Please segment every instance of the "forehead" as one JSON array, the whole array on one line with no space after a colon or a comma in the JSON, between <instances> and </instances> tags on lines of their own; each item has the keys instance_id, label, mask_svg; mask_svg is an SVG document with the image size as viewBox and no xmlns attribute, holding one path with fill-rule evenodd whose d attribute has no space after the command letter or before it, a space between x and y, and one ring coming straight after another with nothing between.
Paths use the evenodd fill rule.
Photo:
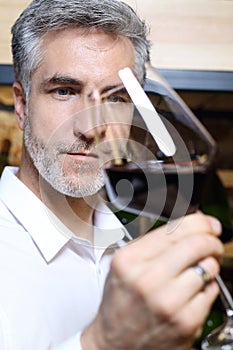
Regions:
<instances>
[{"instance_id":1,"label":"forehead","mask_svg":"<svg viewBox=\"0 0 233 350\"><path fill-rule=\"evenodd\" d=\"M71 28L62 30L50 32L45 35L43 39L42 50L42 66L44 61L48 68L54 66L61 67L66 66L66 70L70 66L87 70L88 68L97 71L104 72L104 68L111 68L113 72L127 66L134 68L134 48L129 38L126 37L104 32L96 29L89 30L77 28Z\"/></svg>"}]
</instances>

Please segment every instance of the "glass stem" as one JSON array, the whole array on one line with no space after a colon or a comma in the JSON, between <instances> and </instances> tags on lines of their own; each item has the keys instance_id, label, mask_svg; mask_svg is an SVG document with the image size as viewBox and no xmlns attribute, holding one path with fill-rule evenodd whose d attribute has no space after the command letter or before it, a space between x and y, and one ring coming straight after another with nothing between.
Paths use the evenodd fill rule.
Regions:
<instances>
[{"instance_id":1,"label":"glass stem","mask_svg":"<svg viewBox=\"0 0 233 350\"><path fill-rule=\"evenodd\" d=\"M231 295L225 284L222 279L220 275L217 275L215 278L217 282L220 289L222 300L223 303L226 310L227 314L231 313L231 317L233 314L233 300Z\"/></svg>"}]
</instances>

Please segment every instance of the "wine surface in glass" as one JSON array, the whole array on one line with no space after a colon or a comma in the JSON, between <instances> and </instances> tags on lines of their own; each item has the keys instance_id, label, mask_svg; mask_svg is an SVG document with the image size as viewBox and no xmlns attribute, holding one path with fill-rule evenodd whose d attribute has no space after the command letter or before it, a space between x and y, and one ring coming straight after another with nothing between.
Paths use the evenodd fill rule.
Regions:
<instances>
[{"instance_id":1,"label":"wine surface in glass","mask_svg":"<svg viewBox=\"0 0 233 350\"><path fill-rule=\"evenodd\" d=\"M109 199L117 209L130 212L135 214L153 217L158 217L166 219L171 218L176 218L196 211L200 203L203 187L205 183L207 172L206 168L196 161L183 163L164 163L161 161L148 161L141 163L134 163L130 162L122 165L112 165L104 170L106 177L105 181L107 194Z\"/></svg>"}]
</instances>

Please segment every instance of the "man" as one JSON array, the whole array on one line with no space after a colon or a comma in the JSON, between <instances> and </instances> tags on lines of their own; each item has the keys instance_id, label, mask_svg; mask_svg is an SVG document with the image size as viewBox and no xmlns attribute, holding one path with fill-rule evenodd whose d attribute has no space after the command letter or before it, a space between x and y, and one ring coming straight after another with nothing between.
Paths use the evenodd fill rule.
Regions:
<instances>
[{"instance_id":1,"label":"man","mask_svg":"<svg viewBox=\"0 0 233 350\"><path fill-rule=\"evenodd\" d=\"M0 302L0 349L22 350L75 349L91 350L140 349L189 349L193 341L200 333L204 321L219 291L214 279L219 269L218 259L224 251L217 237L221 230L219 222L213 218L198 213L184 217L172 234L167 235L166 226L156 230L128 245L124 244L125 231L113 214L99 202L97 193L103 185L102 174L97 165L96 155L92 151L95 146L95 138L88 128L81 129L87 115L82 110L104 101L130 101L126 91L121 89L116 93L121 84L118 72L121 68L130 67L140 81L144 81L144 66L149 57L149 43L146 38L146 26L126 4L113 0L34 0L22 14L13 27L12 47L16 81L13 86L16 114L19 126L24 132L21 168L5 168L0 185L0 252L1 275ZM211 281L203 287L203 280L192 266L198 264L211 275ZM97 125L98 133L107 139L109 134L109 126ZM78 112L78 119L73 118Z\"/></svg>"}]
</instances>

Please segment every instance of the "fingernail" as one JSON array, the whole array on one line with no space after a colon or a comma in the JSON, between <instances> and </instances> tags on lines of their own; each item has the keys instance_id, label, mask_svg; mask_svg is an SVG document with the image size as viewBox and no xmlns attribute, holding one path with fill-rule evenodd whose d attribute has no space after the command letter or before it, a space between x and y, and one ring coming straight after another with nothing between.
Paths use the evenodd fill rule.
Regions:
<instances>
[{"instance_id":1,"label":"fingernail","mask_svg":"<svg viewBox=\"0 0 233 350\"><path fill-rule=\"evenodd\" d=\"M215 218L210 218L210 222L212 229L215 234L220 234L222 230L222 227L220 221Z\"/></svg>"}]
</instances>

